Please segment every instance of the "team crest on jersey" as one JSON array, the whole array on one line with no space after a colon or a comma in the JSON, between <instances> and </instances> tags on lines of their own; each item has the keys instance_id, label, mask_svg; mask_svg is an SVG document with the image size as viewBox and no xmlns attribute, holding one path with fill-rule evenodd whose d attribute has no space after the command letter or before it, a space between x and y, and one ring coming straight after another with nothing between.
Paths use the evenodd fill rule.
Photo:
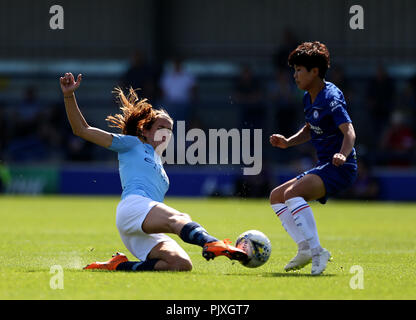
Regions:
<instances>
[{"instance_id":1,"label":"team crest on jersey","mask_svg":"<svg viewBox=\"0 0 416 320\"><path fill-rule=\"evenodd\" d=\"M319 116L319 113L316 109L313 113L313 116L316 120Z\"/></svg>"}]
</instances>

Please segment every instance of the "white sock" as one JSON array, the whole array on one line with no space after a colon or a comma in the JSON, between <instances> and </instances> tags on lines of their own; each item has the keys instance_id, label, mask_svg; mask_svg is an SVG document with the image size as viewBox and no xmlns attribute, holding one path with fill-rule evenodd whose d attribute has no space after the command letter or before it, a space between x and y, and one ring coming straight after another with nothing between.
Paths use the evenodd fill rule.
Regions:
<instances>
[{"instance_id":1,"label":"white sock","mask_svg":"<svg viewBox=\"0 0 416 320\"><path fill-rule=\"evenodd\" d=\"M281 222L285 230L298 245L306 241L305 237L296 225L294 220L290 211L286 205L282 203L278 203L276 204L272 204L271 206L274 211Z\"/></svg>"},{"instance_id":2,"label":"white sock","mask_svg":"<svg viewBox=\"0 0 416 320\"><path fill-rule=\"evenodd\" d=\"M296 226L302 233L304 237L308 242L313 255L319 253L322 249L320 244L315 221L312 211L307 202L301 197L293 197L295 198L288 199L285 203L290 210L292 216Z\"/></svg>"}]
</instances>

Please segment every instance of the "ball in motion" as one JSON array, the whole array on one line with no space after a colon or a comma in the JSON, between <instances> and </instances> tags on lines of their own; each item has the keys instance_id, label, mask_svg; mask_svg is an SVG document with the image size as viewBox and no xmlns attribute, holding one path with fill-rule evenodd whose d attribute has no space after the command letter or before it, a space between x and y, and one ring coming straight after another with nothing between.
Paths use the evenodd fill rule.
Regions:
<instances>
[{"instance_id":1,"label":"ball in motion","mask_svg":"<svg viewBox=\"0 0 416 320\"><path fill-rule=\"evenodd\" d=\"M250 230L241 234L237 239L235 246L245 251L248 255L248 259L240 262L245 266L251 268L255 268L260 266L266 263L270 256L271 252L271 243L267 236L261 232L256 230Z\"/></svg>"}]
</instances>

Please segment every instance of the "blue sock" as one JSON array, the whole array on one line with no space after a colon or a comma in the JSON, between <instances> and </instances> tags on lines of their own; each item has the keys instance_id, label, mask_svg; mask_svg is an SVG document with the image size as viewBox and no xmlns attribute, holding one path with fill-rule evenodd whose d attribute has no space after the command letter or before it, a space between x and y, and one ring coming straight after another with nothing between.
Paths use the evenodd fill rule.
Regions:
<instances>
[{"instance_id":1,"label":"blue sock","mask_svg":"<svg viewBox=\"0 0 416 320\"><path fill-rule=\"evenodd\" d=\"M129 261L120 263L116 268L116 270L123 271L153 271L155 265L159 259L147 259L149 260L141 261Z\"/></svg>"},{"instance_id":2,"label":"blue sock","mask_svg":"<svg viewBox=\"0 0 416 320\"><path fill-rule=\"evenodd\" d=\"M218 241L219 240L209 235L205 229L202 226L195 222L191 222L183 226L183 227L180 233L180 237L184 242L197 245L203 247L205 243L216 241Z\"/></svg>"}]
</instances>

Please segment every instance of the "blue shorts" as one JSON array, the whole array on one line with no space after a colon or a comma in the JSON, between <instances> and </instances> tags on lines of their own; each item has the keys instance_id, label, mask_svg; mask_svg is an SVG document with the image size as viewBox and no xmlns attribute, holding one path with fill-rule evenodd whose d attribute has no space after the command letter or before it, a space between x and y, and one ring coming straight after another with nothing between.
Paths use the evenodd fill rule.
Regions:
<instances>
[{"instance_id":1,"label":"blue shorts","mask_svg":"<svg viewBox=\"0 0 416 320\"><path fill-rule=\"evenodd\" d=\"M322 180L325 186L326 192L324 197L317 199L320 203L325 204L328 198L349 187L353 184L356 179L357 175L357 164L353 163L346 163L338 168L329 162L304 172L296 177L298 180L308 174L314 174L319 176Z\"/></svg>"}]
</instances>

